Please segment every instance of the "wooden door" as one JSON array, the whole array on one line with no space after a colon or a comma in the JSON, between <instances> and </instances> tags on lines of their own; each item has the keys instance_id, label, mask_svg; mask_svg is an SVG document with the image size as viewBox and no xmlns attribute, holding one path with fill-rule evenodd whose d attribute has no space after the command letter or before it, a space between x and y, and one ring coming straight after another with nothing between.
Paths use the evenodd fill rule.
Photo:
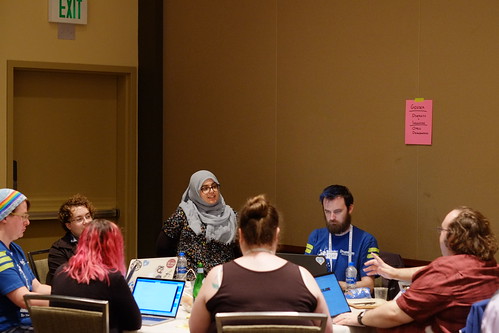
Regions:
<instances>
[{"instance_id":1,"label":"wooden door","mask_svg":"<svg viewBox=\"0 0 499 333\"><path fill-rule=\"evenodd\" d=\"M12 104L8 119L9 134L8 139L9 152L8 181L11 185L27 195L31 202L32 229L36 221L54 220L59 206L74 193L85 194L97 208L97 215L117 222L124 229L129 257L134 257L136 250L136 190L135 105L130 95L135 93L134 84L134 69L94 66L21 63L15 62L8 67L12 72ZM59 237L63 230L57 227L53 233L42 232L49 238Z\"/></svg>"}]
</instances>

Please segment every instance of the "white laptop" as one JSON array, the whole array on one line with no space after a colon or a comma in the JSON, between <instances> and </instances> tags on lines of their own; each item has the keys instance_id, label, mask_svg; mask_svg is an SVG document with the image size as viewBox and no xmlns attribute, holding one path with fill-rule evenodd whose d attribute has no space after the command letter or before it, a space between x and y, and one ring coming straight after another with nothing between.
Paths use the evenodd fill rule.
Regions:
<instances>
[{"instance_id":1,"label":"white laptop","mask_svg":"<svg viewBox=\"0 0 499 333\"><path fill-rule=\"evenodd\" d=\"M133 291L136 278L139 276L146 277L150 277L166 279L173 279L175 271L177 261L177 257L159 257L157 258L150 258L132 259L130 262L127 274L126 279L131 291Z\"/></svg>"},{"instance_id":2,"label":"white laptop","mask_svg":"<svg viewBox=\"0 0 499 333\"><path fill-rule=\"evenodd\" d=\"M159 324L176 318L178 310L181 304L181 300L185 285L185 281L158 278L144 277L137 277L135 283L133 291L133 295L141 313L143 326L150 326Z\"/></svg>"},{"instance_id":3,"label":"white laptop","mask_svg":"<svg viewBox=\"0 0 499 333\"><path fill-rule=\"evenodd\" d=\"M351 311L348 303L346 299L343 291L334 273L328 273L314 277L322 292L326 301L331 317L334 317L339 314Z\"/></svg>"}]
</instances>

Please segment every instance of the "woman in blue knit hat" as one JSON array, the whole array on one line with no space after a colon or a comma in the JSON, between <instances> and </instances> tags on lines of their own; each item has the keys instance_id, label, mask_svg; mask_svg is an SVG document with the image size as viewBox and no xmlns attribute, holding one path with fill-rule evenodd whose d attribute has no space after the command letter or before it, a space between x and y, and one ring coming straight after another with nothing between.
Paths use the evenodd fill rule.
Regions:
<instances>
[{"instance_id":1,"label":"woman in blue knit hat","mask_svg":"<svg viewBox=\"0 0 499 333\"><path fill-rule=\"evenodd\" d=\"M0 333L17 333L32 332L31 321L27 312L23 296L28 293L50 294L51 290L50 286L42 284L36 279L29 266L27 260L21 247L13 242L23 236L28 225L30 224L28 212L30 204L25 195L15 190L4 188L0 190Z\"/></svg>"}]
</instances>

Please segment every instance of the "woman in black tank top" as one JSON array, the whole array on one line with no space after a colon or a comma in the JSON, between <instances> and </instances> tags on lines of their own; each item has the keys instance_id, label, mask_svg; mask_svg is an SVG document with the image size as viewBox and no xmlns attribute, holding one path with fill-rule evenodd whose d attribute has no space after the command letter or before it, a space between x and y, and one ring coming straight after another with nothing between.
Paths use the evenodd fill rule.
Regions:
<instances>
[{"instance_id":1,"label":"woman in black tank top","mask_svg":"<svg viewBox=\"0 0 499 333\"><path fill-rule=\"evenodd\" d=\"M287 311L324 313L328 315L328 321L326 332L332 333L332 325L326 303L320 290L312 275L304 268L291 263L275 255L278 243L279 231L279 214L276 209L262 194L248 200L239 213L238 230L239 242L243 256L223 265L214 267L208 275L194 304L189 322L190 332L216 332L214 320L216 313L223 312L246 311Z\"/></svg>"}]
</instances>

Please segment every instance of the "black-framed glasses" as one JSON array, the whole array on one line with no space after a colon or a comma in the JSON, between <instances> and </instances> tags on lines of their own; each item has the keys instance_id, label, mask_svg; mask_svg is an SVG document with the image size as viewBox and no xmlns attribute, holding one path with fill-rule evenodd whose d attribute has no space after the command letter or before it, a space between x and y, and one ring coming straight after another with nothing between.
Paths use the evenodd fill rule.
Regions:
<instances>
[{"instance_id":1,"label":"black-framed glasses","mask_svg":"<svg viewBox=\"0 0 499 333\"><path fill-rule=\"evenodd\" d=\"M216 183L213 183L211 186L207 185L202 186L200 190L203 194L208 194L210 191L211 190L214 192L218 192L220 187L220 185Z\"/></svg>"},{"instance_id":2,"label":"black-framed glasses","mask_svg":"<svg viewBox=\"0 0 499 333\"><path fill-rule=\"evenodd\" d=\"M25 213L26 214L21 214L13 213L13 212L9 214L11 215L21 217L22 220L25 221L29 220L29 214Z\"/></svg>"},{"instance_id":3,"label":"black-framed glasses","mask_svg":"<svg viewBox=\"0 0 499 333\"><path fill-rule=\"evenodd\" d=\"M441 227L437 227L436 229L439 234L443 231L447 231L449 230Z\"/></svg>"}]
</instances>

